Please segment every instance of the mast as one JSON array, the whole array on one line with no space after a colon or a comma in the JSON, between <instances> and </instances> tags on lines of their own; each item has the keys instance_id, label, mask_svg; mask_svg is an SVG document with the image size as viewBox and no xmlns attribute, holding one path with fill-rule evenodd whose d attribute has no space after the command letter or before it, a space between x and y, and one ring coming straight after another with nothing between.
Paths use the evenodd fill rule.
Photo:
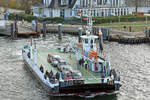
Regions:
<instances>
[{"instance_id":1,"label":"mast","mask_svg":"<svg viewBox=\"0 0 150 100\"><path fill-rule=\"evenodd\" d=\"M88 25L86 35L88 35L92 34L93 21L92 20L92 0L90 0L89 4L88 15Z\"/></svg>"}]
</instances>

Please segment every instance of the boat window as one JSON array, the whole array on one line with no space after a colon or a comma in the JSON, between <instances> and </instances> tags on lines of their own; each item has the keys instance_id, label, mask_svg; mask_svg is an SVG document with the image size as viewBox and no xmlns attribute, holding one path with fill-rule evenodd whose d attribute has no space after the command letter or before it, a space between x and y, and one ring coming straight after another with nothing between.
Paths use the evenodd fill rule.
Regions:
<instances>
[{"instance_id":1,"label":"boat window","mask_svg":"<svg viewBox=\"0 0 150 100\"><path fill-rule=\"evenodd\" d=\"M95 39L94 42L95 44L97 41L97 39Z\"/></svg>"},{"instance_id":2,"label":"boat window","mask_svg":"<svg viewBox=\"0 0 150 100\"><path fill-rule=\"evenodd\" d=\"M88 39L85 39L85 43L88 44Z\"/></svg>"},{"instance_id":3,"label":"boat window","mask_svg":"<svg viewBox=\"0 0 150 100\"><path fill-rule=\"evenodd\" d=\"M83 44L84 43L84 39L82 39Z\"/></svg>"},{"instance_id":4,"label":"boat window","mask_svg":"<svg viewBox=\"0 0 150 100\"><path fill-rule=\"evenodd\" d=\"M91 39L91 44L93 44L93 39Z\"/></svg>"}]
</instances>

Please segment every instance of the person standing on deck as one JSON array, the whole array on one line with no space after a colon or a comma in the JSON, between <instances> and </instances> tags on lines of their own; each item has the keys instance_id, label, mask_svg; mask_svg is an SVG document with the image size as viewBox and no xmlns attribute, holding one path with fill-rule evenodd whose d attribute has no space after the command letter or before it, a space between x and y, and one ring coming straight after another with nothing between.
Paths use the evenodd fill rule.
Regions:
<instances>
[{"instance_id":1,"label":"person standing on deck","mask_svg":"<svg viewBox=\"0 0 150 100\"><path fill-rule=\"evenodd\" d=\"M40 66L40 70L43 74L44 73L44 69L42 65Z\"/></svg>"},{"instance_id":2,"label":"person standing on deck","mask_svg":"<svg viewBox=\"0 0 150 100\"><path fill-rule=\"evenodd\" d=\"M81 62L82 59L79 60L79 64L81 67L82 64L82 60Z\"/></svg>"},{"instance_id":3,"label":"person standing on deck","mask_svg":"<svg viewBox=\"0 0 150 100\"><path fill-rule=\"evenodd\" d=\"M87 58L84 62L85 68L86 70L88 66L88 61Z\"/></svg>"},{"instance_id":4,"label":"person standing on deck","mask_svg":"<svg viewBox=\"0 0 150 100\"><path fill-rule=\"evenodd\" d=\"M56 79L59 80L60 79L60 75L57 71L56 75Z\"/></svg>"},{"instance_id":5,"label":"person standing on deck","mask_svg":"<svg viewBox=\"0 0 150 100\"><path fill-rule=\"evenodd\" d=\"M83 68L84 64L84 58L82 58L81 61L81 65Z\"/></svg>"},{"instance_id":6,"label":"person standing on deck","mask_svg":"<svg viewBox=\"0 0 150 100\"><path fill-rule=\"evenodd\" d=\"M51 72L49 74L49 78L52 78L53 74L52 69Z\"/></svg>"},{"instance_id":7,"label":"person standing on deck","mask_svg":"<svg viewBox=\"0 0 150 100\"><path fill-rule=\"evenodd\" d=\"M104 82L104 77L105 79L104 73L100 74L102 75L102 79L101 80L103 84Z\"/></svg>"},{"instance_id":8,"label":"person standing on deck","mask_svg":"<svg viewBox=\"0 0 150 100\"><path fill-rule=\"evenodd\" d=\"M48 78L50 75L50 74L46 69L46 73L45 73L47 76Z\"/></svg>"},{"instance_id":9,"label":"person standing on deck","mask_svg":"<svg viewBox=\"0 0 150 100\"><path fill-rule=\"evenodd\" d=\"M67 81L71 80L71 77L68 73L67 76Z\"/></svg>"},{"instance_id":10,"label":"person standing on deck","mask_svg":"<svg viewBox=\"0 0 150 100\"><path fill-rule=\"evenodd\" d=\"M61 71L61 77L63 80L65 75L64 72Z\"/></svg>"}]
</instances>

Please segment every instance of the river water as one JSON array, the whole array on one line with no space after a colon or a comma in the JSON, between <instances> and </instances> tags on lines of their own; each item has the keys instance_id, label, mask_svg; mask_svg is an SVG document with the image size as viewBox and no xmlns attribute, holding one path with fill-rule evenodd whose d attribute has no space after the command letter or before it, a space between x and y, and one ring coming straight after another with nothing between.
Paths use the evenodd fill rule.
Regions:
<instances>
[{"instance_id":1,"label":"river water","mask_svg":"<svg viewBox=\"0 0 150 100\"><path fill-rule=\"evenodd\" d=\"M110 61L113 68L114 68L120 73L122 86L118 95L105 95L96 97L89 100L150 100L150 45L148 44L132 45L127 45L119 44L115 42L104 42L104 51L106 55L106 58ZM15 40L10 40L10 38L6 37L0 37L0 100L74 100L78 99L81 100L85 98L75 97L51 97L46 93L42 87L34 77L25 69L24 64L22 59L22 55L21 51L24 45L29 44L30 44L30 39L28 38L24 39L22 38ZM38 48L53 48L58 46L58 41L56 36L54 35L48 35L46 40L40 39L36 39L37 47ZM64 43L68 43L66 41L72 40L76 40L76 37L73 37L68 35L63 38Z\"/></svg>"}]
</instances>

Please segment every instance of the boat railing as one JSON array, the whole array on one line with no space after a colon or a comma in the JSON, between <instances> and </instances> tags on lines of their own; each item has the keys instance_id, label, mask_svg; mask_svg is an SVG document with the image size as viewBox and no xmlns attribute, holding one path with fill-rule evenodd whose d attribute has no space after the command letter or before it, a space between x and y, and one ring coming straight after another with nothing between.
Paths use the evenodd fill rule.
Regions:
<instances>
[{"instance_id":1,"label":"boat railing","mask_svg":"<svg viewBox=\"0 0 150 100\"><path fill-rule=\"evenodd\" d=\"M29 59L28 55L27 55L29 51L27 50L29 49L24 49L24 53L23 51L24 55L24 56L26 60L31 67L33 69L43 82L52 88L56 87L54 86L59 86L59 82L55 81L57 82L51 83L50 81L47 77L45 80L44 75L37 66L38 65L34 65L33 60Z\"/></svg>"},{"instance_id":2,"label":"boat railing","mask_svg":"<svg viewBox=\"0 0 150 100\"><path fill-rule=\"evenodd\" d=\"M77 79L63 80L61 78L60 82L67 82L71 81L69 82L74 81L80 81L93 80L100 80L100 83L107 83L109 82L118 83L119 85L120 81L118 80L112 79L111 77L108 77L104 78L83 78ZM103 82L102 81L103 79Z\"/></svg>"},{"instance_id":3,"label":"boat railing","mask_svg":"<svg viewBox=\"0 0 150 100\"><path fill-rule=\"evenodd\" d=\"M84 81L87 80L93 80L93 78L85 78L87 79L84 78L82 79L76 79L64 80L60 80L59 82L59 86L61 87L74 86L72 85L84 84ZM116 84L120 84L120 81L110 79L112 80L109 79L111 78L96 78L96 80L100 80L99 83L96 82L96 84L102 84L101 83L113 85ZM94 79L95 81L95 78ZM94 83L93 82L93 84L94 84Z\"/></svg>"}]
</instances>

